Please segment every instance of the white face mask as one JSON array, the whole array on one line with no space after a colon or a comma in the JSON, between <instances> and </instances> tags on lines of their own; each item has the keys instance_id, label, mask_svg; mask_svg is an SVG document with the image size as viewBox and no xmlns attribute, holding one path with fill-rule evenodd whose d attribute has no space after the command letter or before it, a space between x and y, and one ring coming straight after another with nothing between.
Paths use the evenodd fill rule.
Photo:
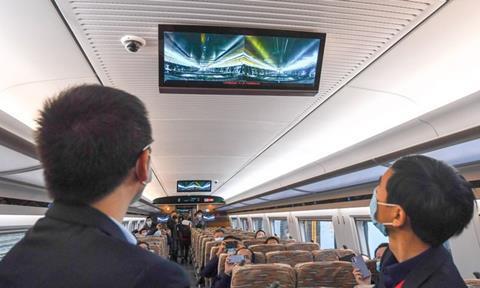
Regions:
<instances>
[{"instance_id":1,"label":"white face mask","mask_svg":"<svg viewBox=\"0 0 480 288\"><path fill-rule=\"evenodd\" d=\"M202 219L203 215L199 214L197 217L198 219Z\"/></svg>"},{"instance_id":2,"label":"white face mask","mask_svg":"<svg viewBox=\"0 0 480 288\"><path fill-rule=\"evenodd\" d=\"M146 221L146 223L149 227L150 226L152 225L152 221Z\"/></svg>"},{"instance_id":3,"label":"white face mask","mask_svg":"<svg viewBox=\"0 0 480 288\"><path fill-rule=\"evenodd\" d=\"M224 237L217 237L213 239L216 241L223 241Z\"/></svg>"}]
</instances>

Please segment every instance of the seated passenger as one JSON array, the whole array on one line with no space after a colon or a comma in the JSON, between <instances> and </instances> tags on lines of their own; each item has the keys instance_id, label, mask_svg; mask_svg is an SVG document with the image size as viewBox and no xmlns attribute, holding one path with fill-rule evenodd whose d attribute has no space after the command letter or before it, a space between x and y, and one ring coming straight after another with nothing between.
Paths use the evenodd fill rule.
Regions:
<instances>
[{"instance_id":1,"label":"seated passenger","mask_svg":"<svg viewBox=\"0 0 480 288\"><path fill-rule=\"evenodd\" d=\"M54 202L45 214L7 254L0 263L0 287L153 287L189 287L188 276L180 266L169 262L154 254L137 248L135 237L121 224L131 203L141 198L145 186L151 181L151 152L152 134L147 112L144 105L137 97L117 89L96 85L85 85L65 90L57 96L46 101L40 116L36 133L36 146L42 166L47 189Z\"/></svg>"},{"instance_id":2,"label":"seated passenger","mask_svg":"<svg viewBox=\"0 0 480 288\"><path fill-rule=\"evenodd\" d=\"M155 236L166 236L165 225L163 224L158 223L156 226L156 232L152 235Z\"/></svg>"},{"instance_id":3,"label":"seated passenger","mask_svg":"<svg viewBox=\"0 0 480 288\"><path fill-rule=\"evenodd\" d=\"M219 258L220 254L225 253L226 253L226 246L227 242L232 241L236 242L236 248L237 250L240 246L241 241L239 238L229 235L225 237L224 237L223 241L220 245L218 250L216 254L212 256L212 258L206 263L205 267L201 270L200 275L201 277L208 278L214 278L214 282L218 272L218 266ZM212 285L213 287L213 282Z\"/></svg>"},{"instance_id":4,"label":"seated passenger","mask_svg":"<svg viewBox=\"0 0 480 288\"><path fill-rule=\"evenodd\" d=\"M265 241L265 244L280 244L280 240L276 237L274 236L270 236L272 237L268 237Z\"/></svg>"},{"instance_id":5,"label":"seated passenger","mask_svg":"<svg viewBox=\"0 0 480 288\"><path fill-rule=\"evenodd\" d=\"M238 263L234 263L231 255L226 259L224 268L224 272L220 275L217 278L214 285L211 286L214 288L230 288L233 268L238 265L250 264L255 262L255 256L252 250L248 248L244 247L239 247L234 255L240 255L244 257L243 261Z\"/></svg>"},{"instance_id":6,"label":"seated passenger","mask_svg":"<svg viewBox=\"0 0 480 288\"><path fill-rule=\"evenodd\" d=\"M137 243L137 247L138 246L143 249L149 251L150 251L150 247L148 243L141 241Z\"/></svg>"},{"instance_id":7,"label":"seated passenger","mask_svg":"<svg viewBox=\"0 0 480 288\"><path fill-rule=\"evenodd\" d=\"M382 259L380 276L376 283L376 287L466 287L456 267L450 254L442 244L452 236L459 235L472 219L474 208L475 197L470 184L456 170L444 163L425 156L409 156L396 161L393 165L381 178L380 183L374 191L371 202L371 213L373 222L382 234L389 237L389 246ZM370 279L364 279L365 284L370 283Z\"/></svg>"},{"instance_id":8,"label":"seated passenger","mask_svg":"<svg viewBox=\"0 0 480 288\"><path fill-rule=\"evenodd\" d=\"M266 238L266 233L262 230L258 230L255 234L255 239L261 239Z\"/></svg>"},{"instance_id":9,"label":"seated passenger","mask_svg":"<svg viewBox=\"0 0 480 288\"><path fill-rule=\"evenodd\" d=\"M156 228L156 224L155 224L150 216L149 215L146 219L145 224L142 228L141 230L145 230L147 231L145 236L147 236L154 235L154 234L157 230Z\"/></svg>"},{"instance_id":10,"label":"seated passenger","mask_svg":"<svg viewBox=\"0 0 480 288\"><path fill-rule=\"evenodd\" d=\"M216 241L220 241L224 240L224 230L222 229L216 229L213 235L213 236L215 240Z\"/></svg>"}]
</instances>

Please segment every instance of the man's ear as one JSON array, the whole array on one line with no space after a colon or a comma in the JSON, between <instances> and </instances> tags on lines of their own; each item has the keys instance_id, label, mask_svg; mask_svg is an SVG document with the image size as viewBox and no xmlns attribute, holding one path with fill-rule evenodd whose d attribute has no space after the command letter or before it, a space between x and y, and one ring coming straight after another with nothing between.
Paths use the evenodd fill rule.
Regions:
<instances>
[{"instance_id":1,"label":"man's ear","mask_svg":"<svg viewBox=\"0 0 480 288\"><path fill-rule=\"evenodd\" d=\"M149 150L144 150L140 155L137 160L135 168L135 173L138 180L139 181L143 183L149 181L150 160Z\"/></svg>"},{"instance_id":2,"label":"man's ear","mask_svg":"<svg viewBox=\"0 0 480 288\"><path fill-rule=\"evenodd\" d=\"M404 209L400 206L394 206L396 207L392 207L393 218L392 225L394 227L400 227L404 226L407 222L408 217Z\"/></svg>"}]
</instances>

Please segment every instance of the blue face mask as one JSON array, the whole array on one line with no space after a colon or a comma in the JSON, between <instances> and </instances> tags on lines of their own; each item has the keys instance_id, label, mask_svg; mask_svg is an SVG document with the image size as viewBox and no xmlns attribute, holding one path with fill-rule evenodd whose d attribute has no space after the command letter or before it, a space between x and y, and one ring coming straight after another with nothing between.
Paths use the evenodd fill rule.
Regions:
<instances>
[{"instance_id":1,"label":"blue face mask","mask_svg":"<svg viewBox=\"0 0 480 288\"><path fill-rule=\"evenodd\" d=\"M376 216L378 207L378 203L376 195L376 189L374 189L370 204L370 214L372 221L373 225L385 236L388 236L388 232L385 226L385 224L389 225L390 224L391 226L391 223L380 223L376 220ZM398 205L385 203L380 203L381 205L390 206L396 206Z\"/></svg>"}]
</instances>

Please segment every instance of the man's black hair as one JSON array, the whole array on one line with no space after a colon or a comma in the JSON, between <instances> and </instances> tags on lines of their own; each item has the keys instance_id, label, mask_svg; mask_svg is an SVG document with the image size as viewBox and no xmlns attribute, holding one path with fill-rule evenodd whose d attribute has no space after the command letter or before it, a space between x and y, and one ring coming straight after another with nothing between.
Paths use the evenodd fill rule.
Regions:
<instances>
[{"instance_id":1,"label":"man's black hair","mask_svg":"<svg viewBox=\"0 0 480 288\"><path fill-rule=\"evenodd\" d=\"M239 238L235 236L231 235L228 235L224 237L223 241L230 240L235 240L239 242L243 241Z\"/></svg>"},{"instance_id":2,"label":"man's black hair","mask_svg":"<svg viewBox=\"0 0 480 288\"><path fill-rule=\"evenodd\" d=\"M150 249L150 245L146 242L142 241L138 241L137 246L141 246L139 245L144 244L147 246L147 249Z\"/></svg>"},{"instance_id":3,"label":"man's black hair","mask_svg":"<svg viewBox=\"0 0 480 288\"><path fill-rule=\"evenodd\" d=\"M38 119L39 128L36 132L36 141L40 158L43 166L46 185L51 196L54 200L74 204L90 204L99 200L114 190L124 180L135 165L142 149L152 142L151 129L145 106L137 97L117 89L95 85L82 85L65 90L55 97L46 101Z\"/></svg>"},{"instance_id":4,"label":"man's black hair","mask_svg":"<svg viewBox=\"0 0 480 288\"><path fill-rule=\"evenodd\" d=\"M435 247L440 245L454 235L459 235L468 224L473 217L475 197L470 183L453 168L445 163L429 157L420 155L403 157L392 165L393 174L389 179L387 185L387 202L400 205L405 211L409 219L413 231L422 241Z\"/></svg>"},{"instance_id":5,"label":"man's black hair","mask_svg":"<svg viewBox=\"0 0 480 288\"><path fill-rule=\"evenodd\" d=\"M388 248L389 244L387 243L380 243L382 244L378 245L379 246L375 249L374 254L373 256L375 257L378 250L382 248Z\"/></svg>"},{"instance_id":6,"label":"man's black hair","mask_svg":"<svg viewBox=\"0 0 480 288\"><path fill-rule=\"evenodd\" d=\"M214 232L214 233L218 233L218 232L222 233L226 233L225 232L223 229L219 228L220 229L216 229Z\"/></svg>"},{"instance_id":7,"label":"man's black hair","mask_svg":"<svg viewBox=\"0 0 480 288\"><path fill-rule=\"evenodd\" d=\"M260 230L256 231L254 238L257 238L258 233L262 232L266 235L265 231L262 230L262 229L258 229Z\"/></svg>"},{"instance_id":8,"label":"man's black hair","mask_svg":"<svg viewBox=\"0 0 480 288\"><path fill-rule=\"evenodd\" d=\"M279 245L280 243L280 242L279 238L274 236L269 236L271 237L266 238L265 243L264 241L265 244L269 242L268 241L272 239L276 240Z\"/></svg>"}]
</instances>

